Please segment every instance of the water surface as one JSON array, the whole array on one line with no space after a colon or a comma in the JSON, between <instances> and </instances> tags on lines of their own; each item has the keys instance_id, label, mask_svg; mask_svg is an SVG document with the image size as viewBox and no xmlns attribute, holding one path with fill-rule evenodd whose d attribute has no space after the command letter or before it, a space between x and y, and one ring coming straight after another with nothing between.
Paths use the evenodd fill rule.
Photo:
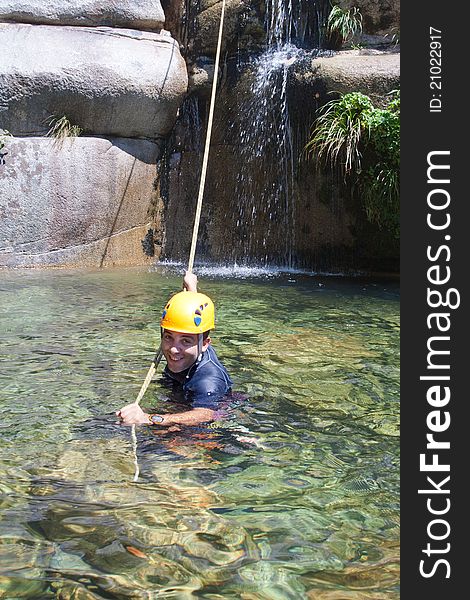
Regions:
<instances>
[{"instance_id":1,"label":"water surface","mask_svg":"<svg viewBox=\"0 0 470 600\"><path fill-rule=\"evenodd\" d=\"M279 273L246 273L244 277L224 277L207 270L200 275L200 289L215 299L218 324L212 342L235 382L236 395L229 403L228 416L208 427L161 434L157 428L137 427L135 439L130 428L117 425L113 412L136 398L159 340L159 315L168 297L181 288L181 275L161 267L154 272L138 269L91 272L61 271L0 273L0 404L2 409L0 475L0 598L205 598L359 600L399 599L399 474L398 463L399 391L399 296L397 283ZM141 406L162 412L179 409L162 386L152 383Z\"/></svg>"}]
</instances>

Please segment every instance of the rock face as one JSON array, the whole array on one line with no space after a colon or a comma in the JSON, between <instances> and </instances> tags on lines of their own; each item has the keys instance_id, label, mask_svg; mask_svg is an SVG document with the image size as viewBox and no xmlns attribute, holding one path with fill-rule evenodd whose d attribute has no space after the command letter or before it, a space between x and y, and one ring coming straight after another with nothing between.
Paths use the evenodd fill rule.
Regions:
<instances>
[{"instance_id":1,"label":"rock face","mask_svg":"<svg viewBox=\"0 0 470 600\"><path fill-rule=\"evenodd\" d=\"M46 135L51 117L65 116L88 135L105 137L66 139L61 146L47 138L7 138L5 164L0 165L0 266L138 264L150 260L141 249L154 250L157 237L157 257L186 260L199 181L204 137L221 5L221 0L29 0L0 0L0 126L17 136ZM315 172L314 165L301 157L317 109L331 98L331 92L363 91L379 106L390 90L398 87L399 75L399 0L338 0L342 7L358 6L363 16L363 32L359 39L369 50L341 51L333 56L316 58L331 1L285 0L286 18L275 24L279 0L226 0L221 74L198 246L198 260L292 264L311 269L385 268L397 266L397 245L367 223L362 206L333 172ZM288 31L303 54L294 53L277 62ZM165 33L162 6L174 37L182 44L190 73L189 90L186 64L174 39ZM166 137L162 158L157 145L134 138L158 139ZM153 186L157 169L165 206ZM266 98L258 90L259 74L263 76ZM268 103L275 96L276 107Z\"/></svg>"},{"instance_id":2,"label":"rock face","mask_svg":"<svg viewBox=\"0 0 470 600\"><path fill-rule=\"evenodd\" d=\"M328 0L289 0L226 0L223 43L223 50L231 53L263 50L266 44L266 19L273 22L280 11L285 10L285 24L292 15L298 21L291 28L291 35L305 46L305 35L309 37L308 32L311 27L324 29L328 14L334 3L345 9L358 8L362 16L363 36L359 35L355 41L382 43L392 42L392 37L399 37L400 23L400 0L337 0L333 3ZM194 59L203 55L214 56L221 11L221 0L199 0L199 2L187 3L189 14L185 17L188 23L194 23L187 46ZM167 0L163 2L167 14L167 5L175 6L181 4L181 0ZM310 31L310 39L320 41L324 34L317 35ZM172 22L171 27L175 37L180 37L178 30Z\"/></svg>"},{"instance_id":3,"label":"rock face","mask_svg":"<svg viewBox=\"0 0 470 600\"><path fill-rule=\"evenodd\" d=\"M315 58L312 62L312 71L310 76L321 80L328 90L344 94L353 91L359 91L369 96L380 103L390 91L400 87L400 54L395 52L382 52L374 50L350 50L337 53L330 57Z\"/></svg>"},{"instance_id":4,"label":"rock face","mask_svg":"<svg viewBox=\"0 0 470 600\"><path fill-rule=\"evenodd\" d=\"M194 50L198 53L202 52L212 54L216 51L222 4L219 0L208 0L201 2L200 8L201 12L197 15L194 42ZM223 44L223 51L232 44L234 39L240 28L241 17L246 9L246 4L241 0L226 0L224 21Z\"/></svg>"},{"instance_id":5,"label":"rock face","mask_svg":"<svg viewBox=\"0 0 470 600\"><path fill-rule=\"evenodd\" d=\"M369 96L378 109L390 102L389 92L400 87L400 53L391 35L399 29L399 0L360 0L364 38L357 37L366 47L360 50L344 50L319 57L316 50L322 46L322 30L332 6L328 0L313 3L307 0L279 3L275 0L227 0L227 21L224 28L225 69L219 83L197 252L197 260L243 264L273 264L325 271L398 271L399 242L391 233L369 222L361 200L339 172L306 156L305 147L319 108L341 93L359 91ZM165 171L165 239L162 254L165 259L185 261L189 251L191 220L198 188L209 94L213 78L213 59L221 6L220 0L201 0L193 10L194 27L187 45L189 68L189 94L166 149ZM335 2L346 8L359 5L355 0ZM283 5L287 15L282 23L275 22ZM291 44L284 44L289 31ZM259 30L264 34L260 45Z\"/></svg>"},{"instance_id":6,"label":"rock face","mask_svg":"<svg viewBox=\"0 0 470 600\"><path fill-rule=\"evenodd\" d=\"M165 18L160 0L0 0L0 45L2 52L0 67L0 126L15 137L0 137L0 267L43 266L94 266L142 264L154 260L161 231L158 201L155 189L156 163L160 156L160 141L173 127L179 107L187 91L187 70L177 42L163 28ZM57 139L45 136L55 120L63 117L89 137Z\"/></svg>"},{"instance_id":7,"label":"rock face","mask_svg":"<svg viewBox=\"0 0 470 600\"><path fill-rule=\"evenodd\" d=\"M107 136L157 138L165 135L173 127L178 108L187 89L187 70L177 44L171 36L125 29L45 26L47 25L0 24L0 45L2 49L2 61L0 67L0 126L17 136L32 135L44 135L48 129L47 121L52 116L66 115L71 123L80 127L86 132Z\"/></svg>"},{"instance_id":8,"label":"rock face","mask_svg":"<svg viewBox=\"0 0 470 600\"><path fill-rule=\"evenodd\" d=\"M400 25L400 0L341 0L338 4L344 8L358 7L363 17L363 29L365 33L380 35L389 35L394 32L398 32Z\"/></svg>"},{"instance_id":9,"label":"rock face","mask_svg":"<svg viewBox=\"0 0 470 600\"><path fill-rule=\"evenodd\" d=\"M143 30L154 30L159 31L163 26L165 17L159 0L118 0L66 0L3 0L0 4L0 21L10 21L22 23L84 26L107 26L131 28Z\"/></svg>"},{"instance_id":10,"label":"rock face","mask_svg":"<svg viewBox=\"0 0 470 600\"><path fill-rule=\"evenodd\" d=\"M141 264L155 259L144 253L143 241L149 230L160 227L154 184L156 173L155 165L159 151L157 144L142 140L87 138L68 138L60 142L46 138L7 138L5 146L5 164L0 165L0 267L43 266L86 266L91 267Z\"/></svg>"}]
</instances>

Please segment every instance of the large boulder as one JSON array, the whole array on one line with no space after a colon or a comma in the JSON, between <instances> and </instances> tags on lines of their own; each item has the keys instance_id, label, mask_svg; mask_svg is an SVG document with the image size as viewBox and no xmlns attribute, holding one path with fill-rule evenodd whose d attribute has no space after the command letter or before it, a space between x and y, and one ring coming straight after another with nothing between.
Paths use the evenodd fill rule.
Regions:
<instances>
[{"instance_id":1,"label":"large boulder","mask_svg":"<svg viewBox=\"0 0 470 600\"><path fill-rule=\"evenodd\" d=\"M191 41L190 48L193 53L201 55L214 55L216 51L219 31L222 5L221 0L202 0L196 19L196 25L194 29L194 40ZM226 0L223 29L222 46L222 51L231 51L236 44L238 34L240 34L242 26L242 17L247 10L247 4L242 0Z\"/></svg>"},{"instance_id":2,"label":"large boulder","mask_svg":"<svg viewBox=\"0 0 470 600\"><path fill-rule=\"evenodd\" d=\"M179 106L187 90L187 71L177 43L170 35L124 29L12 24L0 23L0 46L3 52L0 67L0 126L15 135L44 135L48 129L48 122L51 116L66 116L70 122L93 134L121 137L159 138L167 134L174 124Z\"/></svg>"},{"instance_id":3,"label":"large boulder","mask_svg":"<svg viewBox=\"0 0 470 600\"><path fill-rule=\"evenodd\" d=\"M66 138L61 141L44 138L5 138L4 162L0 167L0 267L67 266L96 267L100 266L145 264L154 259L145 241L150 229L160 229L158 199L155 191L156 163L160 152L157 144L143 140L88 138Z\"/></svg>"},{"instance_id":4,"label":"large boulder","mask_svg":"<svg viewBox=\"0 0 470 600\"><path fill-rule=\"evenodd\" d=\"M370 96L379 105L387 102L387 93L400 88L400 54L396 52L361 49L337 52L332 56L312 59L312 71L307 75L316 80L321 80L328 91L344 94L349 92L358 91Z\"/></svg>"},{"instance_id":5,"label":"large boulder","mask_svg":"<svg viewBox=\"0 0 470 600\"><path fill-rule=\"evenodd\" d=\"M2 0L0 4L0 21L10 21L23 23L85 26L109 26L131 28L145 30L149 29L158 31L163 27L165 16L159 0L118 0L65 0Z\"/></svg>"}]
</instances>

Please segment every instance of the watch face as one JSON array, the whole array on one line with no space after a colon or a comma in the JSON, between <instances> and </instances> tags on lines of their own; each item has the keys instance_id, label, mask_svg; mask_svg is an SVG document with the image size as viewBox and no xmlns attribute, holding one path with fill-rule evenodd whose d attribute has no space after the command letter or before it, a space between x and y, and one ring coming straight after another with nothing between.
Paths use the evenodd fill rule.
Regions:
<instances>
[{"instance_id":1,"label":"watch face","mask_svg":"<svg viewBox=\"0 0 470 600\"><path fill-rule=\"evenodd\" d=\"M160 423L164 420L162 416L158 415L150 415L150 421L153 423Z\"/></svg>"}]
</instances>

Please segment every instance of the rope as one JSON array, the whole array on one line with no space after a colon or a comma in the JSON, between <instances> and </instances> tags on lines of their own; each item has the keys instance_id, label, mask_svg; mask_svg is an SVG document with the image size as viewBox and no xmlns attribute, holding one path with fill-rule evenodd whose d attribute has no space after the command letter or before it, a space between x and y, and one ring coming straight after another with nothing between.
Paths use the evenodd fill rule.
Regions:
<instances>
[{"instance_id":1,"label":"rope","mask_svg":"<svg viewBox=\"0 0 470 600\"><path fill-rule=\"evenodd\" d=\"M157 367L161 360L163 355L160 343L160 346L150 367L134 404L138 405L143 397L156 371ZM134 423L131 427L131 432L132 448L133 452L135 469L133 481L137 482L140 472L137 456L137 444L136 427Z\"/></svg>"},{"instance_id":2,"label":"rope","mask_svg":"<svg viewBox=\"0 0 470 600\"><path fill-rule=\"evenodd\" d=\"M199 190L194 223L193 228L192 239L187 271L192 272L194 262L202 205L207 169L215 103L216 91L220 57L223 28L225 9L225 0L222 0L222 3L217 46L212 87L207 129ZM160 345L136 399L134 404L138 405L143 397L154 375L163 355L160 343ZM136 468L134 477L134 481L137 481L139 474L139 469L136 452L137 448L137 444L135 428L133 424L131 433L132 437Z\"/></svg>"},{"instance_id":3,"label":"rope","mask_svg":"<svg viewBox=\"0 0 470 600\"><path fill-rule=\"evenodd\" d=\"M163 356L161 345L160 346L151 365L137 397L134 404L139 404L145 393L156 371L157 367L161 360Z\"/></svg>"},{"instance_id":4,"label":"rope","mask_svg":"<svg viewBox=\"0 0 470 600\"><path fill-rule=\"evenodd\" d=\"M200 184L197 204L193 232L192 241L188 265L188 271L192 271L194 261L202 204L203 195L205 183L209 152L215 102L216 91L220 54L223 27L225 7L225 0L222 0L222 5L217 47L212 88L210 107L208 120L208 124L202 168Z\"/></svg>"},{"instance_id":5,"label":"rope","mask_svg":"<svg viewBox=\"0 0 470 600\"><path fill-rule=\"evenodd\" d=\"M132 424L131 431L132 449L133 453L135 470L134 473L133 482L137 482L139 477L140 471L140 469L137 456L137 445L136 426Z\"/></svg>"}]
</instances>

